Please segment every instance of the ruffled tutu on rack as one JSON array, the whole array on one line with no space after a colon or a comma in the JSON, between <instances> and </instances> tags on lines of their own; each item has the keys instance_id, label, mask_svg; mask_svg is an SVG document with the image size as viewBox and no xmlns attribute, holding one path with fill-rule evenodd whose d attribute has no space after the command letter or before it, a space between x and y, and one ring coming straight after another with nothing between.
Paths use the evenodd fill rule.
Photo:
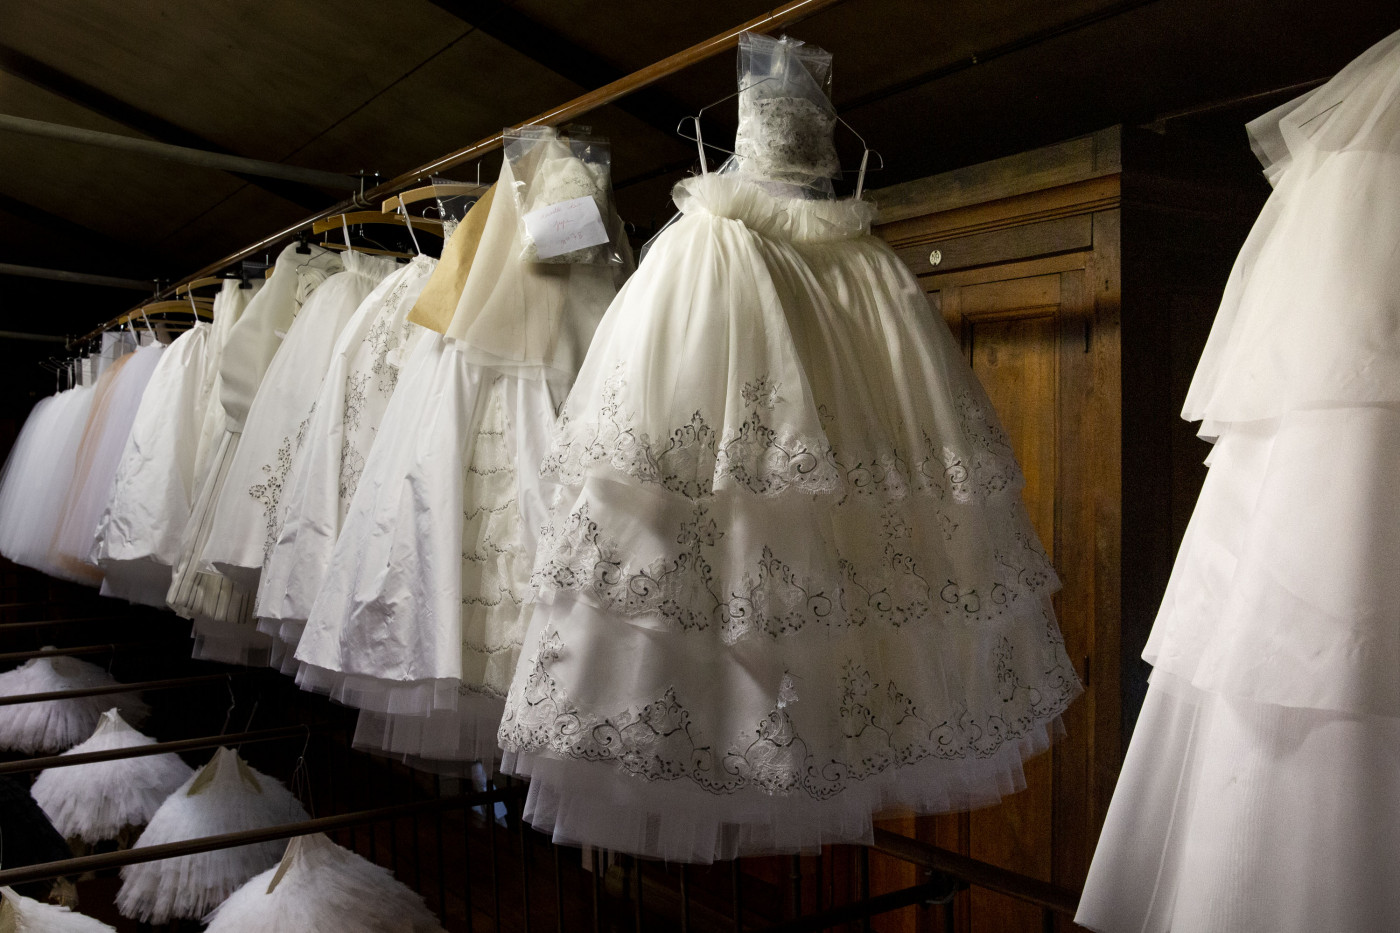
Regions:
<instances>
[{"instance_id":1,"label":"ruffled tutu on rack","mask_svg":"<svg viewBox=\"0 0 1400 933\"><path fill-rule=\"evenodd\" d=\"M0 706L0 747L30 754L52 754L68 749L91 736L104 712L115 704L129 721L140 723L149 715L149 708L137 694L123 693ZM0 696L17 696L114 685L119 682L102 668L76 658L60 656L31 659L19 667L0 675Z\"/></svg>"},{"instance_id":2,"label":"ruffled tutu on rack","mask_svg":"<svg viewBox=\"0 0 1400 933\"><path fill-rule=\"evenodd\" d=\"M989 402L905 266L868 232L869 204L780 198L739 177L708 175L681 183L676 199L685 216L665 232L605 316L567 404L542 473L563 485L540 545L534 576L539 592L500 732L506 770L532 778L525 816L559 839L689 862L870 840L872 813L897 806L932 812L989 804L1022 786L1021 760L1045 748L1079 685L1063 649L1048 600L1059 583L1020 503L1021 475Z\"/></svg>"},{"instance_id":3,"label":"ruffled tutu on rack","mask_svg":"<svg viewBox=\"0 0 1400 933\"><path fill-rule=\"evenodd\" d=\"M68 839L78 838L90 844L117 838L123 829L143 827L169 795L194 773L177 755L168 753L48 769L38 775L30 792L60 832ZM64 753L72 755L151 745L156 741L128 725L115 707L104 713L91 737Z\"/></svg>"},{"instance_id":4,"label":"ruffled tutu on rack","mask_svg":"<svg viewBox=\"0 0 1400 933\"><path fill-rule=\"evenodd\" d=\"M137 849L181 840L261 828L308 819L305 809L281 783L249 767L230 749L220 748L206 766L192 776L159 807L133 848ZM115 900L121 915L157 926L179 918L201 918L253 876L276 864L284 848L279 840L129 865L121 869L122 885Z\"/></svg>"},{"instance_id":5,"label":"ruffled tutu on rack","mask_svg":"<svg viewBox=\"0 0 1400 933\"><path fill-rule=\"evenodd\" d=\"M9 888L0 888L0 929L14 933L116 933L114 927L64 907L45 903L21 895Z\"/></svg>"},{"instance_id":6,"label":"ruffled tutu on rack","mask_svg":"<svg viewBox=\"0 0 1400 933\"><path fill-rule=\"evenodd\" d=\"M443 933L442 927L419 895L395 879L389 871L336 844L322 834L315 834L291 839L280 864L251 879L207 917L207 933L300 933L304 931L335 931L339 933Z\"/></svg>"}]
</instances>

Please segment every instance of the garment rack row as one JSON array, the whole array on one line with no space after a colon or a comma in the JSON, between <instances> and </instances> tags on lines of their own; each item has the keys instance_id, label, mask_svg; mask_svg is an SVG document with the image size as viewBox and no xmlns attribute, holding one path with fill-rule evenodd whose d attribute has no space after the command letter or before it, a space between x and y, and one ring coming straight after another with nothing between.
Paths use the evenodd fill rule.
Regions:
<instances>
[{"instance_id":1,"label":"garment rack row","mask_svg":"<svg viewBox=\"0 0 1400 933\"><path fill-rule=\"evenodd\" d=\"M583 95L522 121L521 125L558 126L629 95L700 62L737 47L739 36L745 32L786 28L846 0L794 0ZM327 217L356 209L368 208L440 173L493 152L503 146L504 136L498 132L393 178L305 218L200 269L185 278L157 292L155 298L168 298L189 282L212 275L295 236ZM122 325L141 310L138 306L100 325L88 333L69 342L70 349L98 338L103 332Z\"/></svg>"}]
</instances>

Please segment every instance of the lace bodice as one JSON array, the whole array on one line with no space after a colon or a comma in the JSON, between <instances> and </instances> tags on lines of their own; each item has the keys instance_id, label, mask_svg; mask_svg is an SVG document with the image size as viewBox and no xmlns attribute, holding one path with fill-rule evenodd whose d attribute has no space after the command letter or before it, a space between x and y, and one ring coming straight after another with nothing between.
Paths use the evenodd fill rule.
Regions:
<instances>
[{"instance_id":1,"label":"lace bodice","mask_svg":"<svg viewBox=\"0 0 1400 933\"><path fill-rule=\"evenodd\" d=\"M836 114L829 98L830 54L787 37L777 39L746 33L741 43L740 68L739 120L735 150L741 172L754 176L807 186L818 179L831 179L840 176L840 165L833 142Z\"/></svg>"},{"instance_id":2,"label":"lace bodice","mask_svg":"<svg viewBox=\"0 0 1400 933\"><path fill-rule=\"evenodd\" d=\"M815 178L830 178L840 175L840 166L833 141L835 113L803 97L761 97L746 91L741 95L739 107L739 129L736 138L736 152L746 173L780 180L802 182Z\"/></svg>"}]
</instances>

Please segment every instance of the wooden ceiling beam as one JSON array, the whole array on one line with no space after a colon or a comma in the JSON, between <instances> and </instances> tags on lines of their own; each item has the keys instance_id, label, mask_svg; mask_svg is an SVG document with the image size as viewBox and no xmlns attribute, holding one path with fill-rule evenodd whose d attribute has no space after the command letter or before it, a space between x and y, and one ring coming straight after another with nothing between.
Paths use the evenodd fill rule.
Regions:
<instances>
[{"instance_id":1,"label":"wooden ceiling beam","mask_svg":"<svg viewBox=\"0 0 1400 933\"><path fill-rule=\"evenodd\" d=\"M626 76L625 71L499 0L430 0L434 5L545 68L585 89L605 86ZM667 136L674 136L680 121L697 107L656 88L646 88L614 103L616 107Z\"/></svg>"},{"instance_id":2,"label":"wooden ceiling beam","mask_svg":"<svg viewBox=\"0 0 1400 933\"><path fill-rule=\"evenodd\" d=\"M188 129L120 99L101 89L40 61L8 45L0 43L0 70L103 117L158 141L191 148L208 150L230 155L242 155L211 141ZM235 171L228 173L252 185L308 210L322 208L335 199L317 188L296 182L263 178Z\"/></svg>"}]
</instances>

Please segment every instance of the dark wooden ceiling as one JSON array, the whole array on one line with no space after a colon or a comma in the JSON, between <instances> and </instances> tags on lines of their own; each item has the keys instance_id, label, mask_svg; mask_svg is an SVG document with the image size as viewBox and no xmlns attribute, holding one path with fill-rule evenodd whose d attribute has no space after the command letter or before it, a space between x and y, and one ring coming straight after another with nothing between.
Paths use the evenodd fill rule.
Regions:
<instances>
[{"instance_id":1,"label":"dark wooden ceiling","mask_svg":"<svg viewBox=\"0 0 1400 933\"><path fill-rule=\"evenodd\" d=\"M45 0L0 3L0 113L334 171L397 174L765 12L775 0L508 0L242 0L123 0ZM886 167L870 184L883 186L1056 141L1116 123L1145 124L1181 111L1323 78L1400 25L1400 3L1382 0L1319 4L1312 0L849 0L808 19L792 32L835 54L835 97L844 116L884 157ZM178 277L338 199L341 193L52 140L5 134L0 135L0 261L143 279ZM669 187L692 167L694 148L674 133L678 119L734 89L735 59L728 53L590 116L591 124L614 141L614 175L623 214L643 235L670 216ZM63 334L85 330L140 298L132 292L2 277L0 329ZM1242 121L1283 98L1279 94L1165 123L1167 132L1218 133L1244 147ZM481 165L482 178L494 178L499 155ZM457 178L476 178L475 166L454 170Z\"/></svg>"}]
</instances>

